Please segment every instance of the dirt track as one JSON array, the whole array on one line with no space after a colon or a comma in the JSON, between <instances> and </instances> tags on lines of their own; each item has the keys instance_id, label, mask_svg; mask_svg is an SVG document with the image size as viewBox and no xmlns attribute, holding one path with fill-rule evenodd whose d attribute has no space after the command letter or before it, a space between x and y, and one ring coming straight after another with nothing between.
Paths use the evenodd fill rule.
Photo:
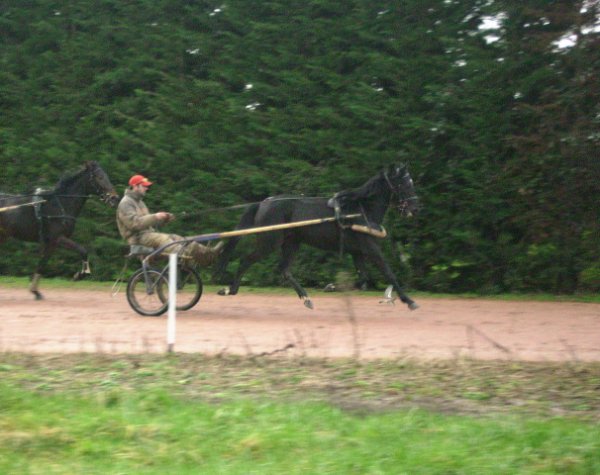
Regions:
<instances>
[{"instance_id":1,"label":"dirt track","mask_svg":"<svg viewBox=\"0 0 600 475\"><path fill-rule=\"evenodd\" d=\"M433 299L416 299L422 308L411 313L403 304L390 305L380 304L375 296L316 295L313 299L315 310L306 309L294 295L272 296L245 294L223 297L207 293L193 310L178 313L175 351L186 352L241 354L281 353L290 356L385 358L452 358L465 356L480 359L502 359L540 361L600 361L600 304L570 303L514 302L485 300ZM166 348L166 316L156 318L139 316L130 309L122 291L112 298L109 290L104 291L44 289L46 300L34 302L26 289L0 288L0 351L40 352L89 352L122 353L163 352Z\"/></svg>"}]
</instances>

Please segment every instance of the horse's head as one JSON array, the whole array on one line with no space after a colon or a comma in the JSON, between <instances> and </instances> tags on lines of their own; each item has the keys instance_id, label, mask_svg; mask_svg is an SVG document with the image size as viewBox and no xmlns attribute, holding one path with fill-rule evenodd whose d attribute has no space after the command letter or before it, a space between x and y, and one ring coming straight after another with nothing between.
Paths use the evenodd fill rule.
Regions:
<instances>
[{"instance_id":1,"label":"horse's head","mask_svg":"<svg viewBox=\"0 0 600 475\"><path fill-rule=\"evenodd\" d=\"M387 183L393 195L397 197L396 207L403 216L411 216L419 211L420 207L419 200L415 192L413 180L406 165L402 165L393 166L383 173Z\"/></svg>"},{"instance_id":2,"label":"horse's head","mask_svg":"<svg viewBox=\"0 0 600 475\"><path fill-rule=\"evenodd\" d=\"M120 197L113 187L107 174L96 161L88 161L86 164L86 169L89 179L89 183L94 192L106 203L113 207L117 206L120 200Z\"/></svg>"}]
</instances>

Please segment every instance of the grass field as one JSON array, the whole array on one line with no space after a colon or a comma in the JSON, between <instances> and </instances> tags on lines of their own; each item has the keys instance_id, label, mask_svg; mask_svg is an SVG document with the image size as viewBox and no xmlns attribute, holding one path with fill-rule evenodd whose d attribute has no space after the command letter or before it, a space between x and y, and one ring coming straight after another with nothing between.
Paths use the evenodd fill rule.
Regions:
<instances>
[{"instance_id":1,"label":"grass field","mask_svg":"<svg viewBox=\"0 0 600 475\"><path fill-rule=\"evenodd\" d=\"M441 474L600 474L600 363L523 363L515 361L478 361L466 359L426 362L403 359L392 361L369 361L298 359L263 357L206 357L199 355L33 355L0 352L0 474ZM520 295L483 296L488 299L599 302L599 295L552 296ZM113 282L77 282L60 279L44 279L41 287L108 290ZM2 277L0 286L26 288L28 279ZM291 289L263 289L243 288L243 292L291 294ZM415 297L482 298L476 295L436 295L415 293Z\"/></svg>"},{"instance_id":2,"label":"grass field","mask_svg":"<svg viewBox=\"0 0 600 475\"><path fill-rule=\"evenodd\" d=\"M462 360L426 363L408 360L369 362L260 358L210 358L197 355L29 355L0 353L0 473L13 474L283 474L499 474L600 473L600 364L543 364Z\"/></svg>"},{"instance_id":3,"label":"grass field","mask_svg":"<svg viewBox=\"0 0 600 475\"><path fill-rule=\"evenodd\" d=\"M410 296L416 299L421 297L430 298L439 298L476 299L481 298L503 300L564 302L575 302L600 303L600 294L596 293L564 295L556 295L544 293L500 294L491 294L487 295L472 293L450 294L444 294L414 291L410 291ZM48 288L66 288L96 290L105 290L110 289L114 282L98 281L90 279L76 282L72 280L61 278L42 278L39 289ZM287 295L296 295L291 287L250 287L242 286L240 292L245 293ZM12 277L0 276L0 286L18 288L29 288L29 277ZM208 293L215 293L224 286L205 284L204 291ZM381 296L383 291L353 291L353 293L360 294ZM310 294L315 294L325 293L322 289L308 289Z\"/></svg>"}]
</instances>

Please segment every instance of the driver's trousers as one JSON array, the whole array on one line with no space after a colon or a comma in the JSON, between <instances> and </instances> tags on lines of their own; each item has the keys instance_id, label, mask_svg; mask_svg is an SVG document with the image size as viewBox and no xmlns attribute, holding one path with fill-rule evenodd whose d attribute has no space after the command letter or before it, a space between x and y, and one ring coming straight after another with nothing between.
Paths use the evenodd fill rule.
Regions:
<instances>
[{"instance_id":1,"label":"driver's trousers","mask_svg":"<svg viewBox=\"0 0 600 475\"><path fill-rule=\"evenodd\" d=\"M196 242L191 242L181 251L183 244L179 244L168 247L163 253L168 254L174 252L179 253L179 257L190 258L196 263L201 266L208 266L214 263L221 251L224 242L220 242L214 247L206 246ZM171 234L155 232L145 232L135 236L135 244L137 244L157 249L169 243L186 239L176 234Z\"/></svg>"}]
</instances>

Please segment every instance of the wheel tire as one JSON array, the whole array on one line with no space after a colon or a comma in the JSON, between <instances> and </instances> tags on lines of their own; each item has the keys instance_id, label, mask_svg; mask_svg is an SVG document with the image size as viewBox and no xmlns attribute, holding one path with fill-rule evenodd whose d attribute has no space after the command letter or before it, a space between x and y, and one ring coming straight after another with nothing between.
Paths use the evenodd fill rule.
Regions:
<instances>
[{"instance_id":1,"label":"wheel tire","mask_svg":"<svg viewBox=\"0 0 600 475\"><path fill-rule=\"evenodd\" d=\"M132 309L141 315L146 316L161 316L168 308L168 280L161 272L155 269L148 269L145 274L144 269L139 269L130 278L127 285L127 299ZM147 292L146 281L146 273L152 288L151 294Z\"/></svg>"},{"instance_id":2,"label":"wheel tire","mask_svg":"<svg viewBox=\"0 0 600 475\"><path fill-rule=\"evenodd\" d=\"M192 268L182 267L179 271L178 275L177 290L177 305L176 309L182 311L189 310L198 303L202 295L203 289L203 283L197 271Z\"/></svg>"}]
</instances>

